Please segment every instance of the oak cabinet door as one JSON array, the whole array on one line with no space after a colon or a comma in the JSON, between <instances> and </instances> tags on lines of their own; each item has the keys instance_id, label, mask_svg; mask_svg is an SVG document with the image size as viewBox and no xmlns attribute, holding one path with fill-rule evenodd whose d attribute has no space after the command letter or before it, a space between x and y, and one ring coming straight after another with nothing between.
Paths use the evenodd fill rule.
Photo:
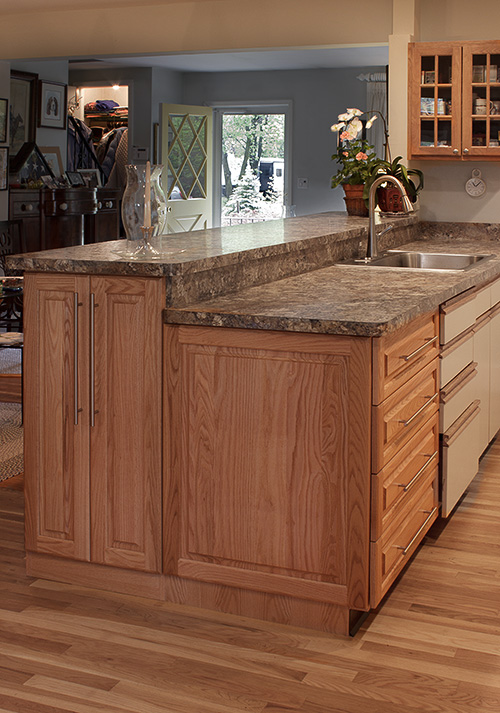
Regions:
<instances>
[{"instance_id":1,"label":"oak cabinet door","mask_svg":"<svg viewBox=\"0 0 500 713\"><path fill-rule=\"evenodd\" d=\"M331 602L359 609L368 607L368 555L370 367L371 348L369 339L193 327L167 328L166 342L169 350L170 412L177 415L170 423L172 449L166 479L166 502L178 492L178 519L172 511L169 518L181 524L176 557L167 555L172 542L166 542L166 568L184 577L247 589Z\"/></svg>"},{"instance_id":2,"label":"oak cabinet door","mask_svg":"<svg viewBox=\"0 0 500 713\"><path fill-rule=\"evenodd\" d=\"M26 545L29 550L81 560L88 560L90 555L89 506L88 349L88 278L69 275L45 275L27 274L25 278L24 304L25 308L24 405L25 450L26 526Z\"/></svg>"},{"instance_id":3,"label":"oak cabinet door","mask_svg":"<svg viewBox=\"0 0 500 713\"><path fill-rule=\"evenodd\" d=\"M159 571L161 567L161 409L162 327L161 312L164 305L162 280L152 278L92 277L90 299L90 339L91 381L90 385L91 483L92 562L146 571Z\"/></svg>"}]
</instances>

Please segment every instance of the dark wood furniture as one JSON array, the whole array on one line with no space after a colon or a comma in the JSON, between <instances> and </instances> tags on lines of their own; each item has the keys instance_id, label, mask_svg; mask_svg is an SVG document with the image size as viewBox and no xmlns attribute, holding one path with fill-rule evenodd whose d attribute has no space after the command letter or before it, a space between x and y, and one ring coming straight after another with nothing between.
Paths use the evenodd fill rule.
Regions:
<instances>
[{"instance_id":1,"label":"dark wood furniture","mask_svg":"<svg viewBox=\"0 0 500 713\"><path fill-rule=\"evenodd\" d=\"M96 188L73 188L32 190L28 189L11 189L9 197L9 219L22 221L25 247L25 251L29 252L81 244L83 238L85 243L100 242L119 238L120 191L116 189Z\"/></svg>"}]
</instances>

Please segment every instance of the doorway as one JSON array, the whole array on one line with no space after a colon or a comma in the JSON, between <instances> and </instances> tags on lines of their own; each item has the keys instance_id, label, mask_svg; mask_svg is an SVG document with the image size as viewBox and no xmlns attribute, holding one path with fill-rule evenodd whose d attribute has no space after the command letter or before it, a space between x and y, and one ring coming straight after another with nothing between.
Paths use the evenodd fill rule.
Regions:
<instances>
[{"instance_id":1,"label":"doorway","mask_svg":"<svg viewBox=\"0 0 500 713\"><path fill-rule=\"evenodd\" d=\"M213 217L215 226L226 226L277 219L290 214L291 195L290 186L290 159L291 101L278 104L257 104L219 105L214 108L214 147L215 169Z\"/></svg>"}]
</instances>

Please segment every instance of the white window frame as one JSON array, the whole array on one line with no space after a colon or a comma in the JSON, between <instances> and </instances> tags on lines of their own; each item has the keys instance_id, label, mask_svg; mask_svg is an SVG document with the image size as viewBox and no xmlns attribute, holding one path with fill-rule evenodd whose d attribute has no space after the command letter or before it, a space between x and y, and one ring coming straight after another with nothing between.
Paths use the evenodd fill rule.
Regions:
<instances>
[{"instance_id":1,"label":"white window frame","mask_svg":"<svg viewBox=\"0 0 500 713\"><path fill-rule=\"evenodd\" d=\"M221 197L222 153L222 116L226 113L246 113L251 114L258 113L285 114L284 159L285 172L284 181L284 194L283 201L285 206L293 205L292 186L292 169L291 165L292 155L291 145L292 129L292 116L293 104L292 100L270 101L257 101L226 102L214 102L209 104L213 109L213 168L214 172L213 189L213 227L221 227Z\"/></svg>"}]
</instances>

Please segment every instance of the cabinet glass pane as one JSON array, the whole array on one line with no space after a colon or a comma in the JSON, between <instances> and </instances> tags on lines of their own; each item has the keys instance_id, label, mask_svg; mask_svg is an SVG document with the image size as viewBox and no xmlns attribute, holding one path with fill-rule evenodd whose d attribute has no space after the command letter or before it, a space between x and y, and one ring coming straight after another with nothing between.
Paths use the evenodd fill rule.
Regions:
<instances>
[{"instance_id":1,"label":"cabinet glass pane","mask_svg":"<svg viewBox=\"0 0 500 713\"><path fill-rule=\"evenodd\" d=\"M421 84L434 84L436 79L436 74L435 70L436 66L436 59L434 55L429 56L421 56Z\"/></svg>"},{"instance_id":2,"label":"cabinet glass pane","mask_svg":"<svg viewBox=\"0 0 500 713\"><path fill-rule=\"evenodd\" d=\"M495 147L500 145L500 117L497 119L492 119L490 123L490 128L489 147Z\"/></svg>"},{"instance_id":3,"label":"cabinet glass pane","mask_svg":"<svg viewBox=\"0 0 500 713\"><path fill-rule=\"evenodd\" d=\"M438 57L438 84L451 84L452 80L452 59L451 55L444 55Z\"/></svg>"},{"instance_id":4,"label":"cabinet glass pane","mask_svg":"<svg viewBox=\"0 0 500 713\"><path fill-rule=\"evenodd\" d=\"M472 146L486 146L486 134L487 130L486 121L482 120L474 119L472 124Z\"/></svg>"},{"instance_id":5,"label":"cabinet glass pane","mask_svg":"<svg viewBox=\"0 0 500 713\"><path fill-rule=\"evenodd\" d=\"M421 120L421 130L420 145L423 147L431 147L435 146L434 127L434 120Z\"/></svg>"},{"instance_id":6,"label":"cabinet glass pane","mask_svg":"<svg viewBox=\"0 0 500 713\"><path fill-rule=\"evenodd\" d=\"M451 120L442 120L438 122L438 138L437 145L443 147L447 147L451 146Z\"/></svg>"}]
</instances>

